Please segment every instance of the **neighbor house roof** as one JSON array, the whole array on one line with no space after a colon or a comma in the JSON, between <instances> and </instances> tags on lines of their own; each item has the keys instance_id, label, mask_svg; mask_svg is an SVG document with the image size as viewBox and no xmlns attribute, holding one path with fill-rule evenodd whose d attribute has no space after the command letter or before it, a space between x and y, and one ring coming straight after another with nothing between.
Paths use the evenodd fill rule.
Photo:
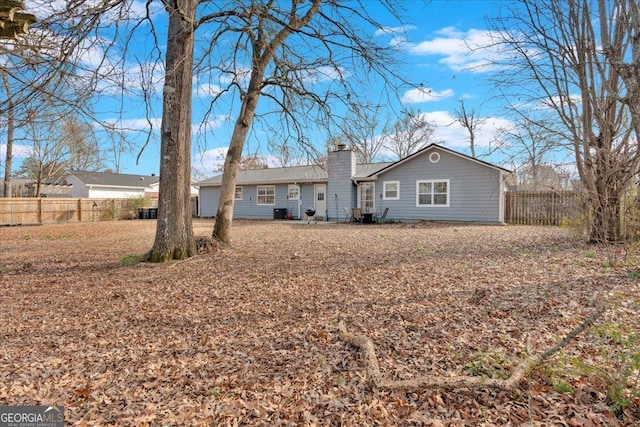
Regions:
<instances>
[{"instance_id":1,"label":"neighbor house roof","mask_svg":"<svg viewBox=\"0 0 640 427\"><path fill-rule=\"evenodd\" d=\"M63 178L67 176L72 175L82 182L86 185L101 187L143 188L146 188L160 181L158 176L153 176L130 174L122 174L107 172L75 171L68 171ZM60 179L57 179L58 183L60 183Z\"/></svg>"}]
</instances>

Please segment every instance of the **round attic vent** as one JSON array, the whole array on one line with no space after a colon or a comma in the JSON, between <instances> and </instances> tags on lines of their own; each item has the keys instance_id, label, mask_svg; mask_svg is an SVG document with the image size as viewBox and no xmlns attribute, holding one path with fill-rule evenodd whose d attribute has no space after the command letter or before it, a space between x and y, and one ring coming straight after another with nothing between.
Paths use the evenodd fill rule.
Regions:
<instances>
[{"instance_id":1,"label":"round attic vent","mask_svg":"<svg viewBox=\"0 0 640 427\"><path fill-rule=\"evenodd\" d=\"M440 159L440 154L436 152L434 152L429 155L429 161L432 163L437 163Z\"/></svg>"}]
</instances>

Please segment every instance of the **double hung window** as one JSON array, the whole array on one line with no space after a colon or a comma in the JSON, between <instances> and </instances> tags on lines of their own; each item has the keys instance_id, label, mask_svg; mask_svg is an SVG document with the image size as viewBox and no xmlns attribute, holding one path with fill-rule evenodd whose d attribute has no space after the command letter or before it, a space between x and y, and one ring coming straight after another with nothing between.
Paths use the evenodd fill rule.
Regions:
<instances>
[{"instance_id":1,"label":"double hung window","mask_svg":"<svg viewBox=\"0 0 640 427\"><path fill-rule=\"evenodd\" d=\"M419 207L449 207L449 197L450 185L449 180L422 180L416 182L416 205Z\"/></svg>"},{"instance_id":2,"label":"double hung window","mask_svg":"<svg viewBox=\"0 0 640 427\"><path fill-rule=\"evenodd\" d=\"M257 205L275 205L275 186L271 185L267 185L263 186L257 186Z\"/></svg>"}]
</instances>

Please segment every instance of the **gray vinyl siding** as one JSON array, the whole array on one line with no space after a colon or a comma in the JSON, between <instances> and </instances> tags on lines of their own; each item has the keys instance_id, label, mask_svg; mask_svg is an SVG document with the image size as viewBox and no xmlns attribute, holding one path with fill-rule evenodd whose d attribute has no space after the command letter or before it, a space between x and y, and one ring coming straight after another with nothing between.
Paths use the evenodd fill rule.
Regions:
<instances>
[{"instance_id":1,"label":"gray vinyl siding","mask_svg":"<svg viewBox=\"0 0 640 427\"><path fill-rule=\"evenodd\" d=\"M291 213L296 218L298 218L298 200L288 200L288 188L289 184L275 184L275 204L271 205L257 205L257 185L243 185L243 199L234 201L234 218L241 219L273 219L273 215L274 209L287 209L287 213ZM200 186L200 198L201 202L200 213L201 217L212 217L216 215L220 193L220 186ZM304 215L304 210L313 205L314 199L314 188L313 184L299 184L300 188L300 202L301 219Z\"/></svg>"},{"instance_id":2,"label":"gray vinyl siding","mask_svg":"<svg viewBox=\"0 0 640 427\"><path fill-rule=\"evenodd\" d=\"M379 210L390 207L387 219L416 220L455 221L496 223L501 221L500 210L500 203L502 187L500 171L442 150L434 149L412 159L380 175L375 188L377 197L376 206ZM416 206L417 180L449 180L449 207L431 207ZM384 181L399 181L400 200L385 200L381 198ZM436 150L440 155L440 160L436 163L429 162L429 154Z\"/></svg>"}]
</instances>

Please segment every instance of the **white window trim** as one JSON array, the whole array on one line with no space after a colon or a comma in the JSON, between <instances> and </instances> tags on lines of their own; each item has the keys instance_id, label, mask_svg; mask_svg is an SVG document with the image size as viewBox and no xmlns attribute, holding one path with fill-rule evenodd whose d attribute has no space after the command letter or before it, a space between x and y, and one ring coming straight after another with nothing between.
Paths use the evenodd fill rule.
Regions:
<instances>
[{"instance_id":1,"label":"white window trim","mask_svg":"<svg viewBox=\"0 0 640 427\"><path fill-rule=\"evenodd\" d=\"M450 179L437 179L435 180L416 180L416 207L423 208L446 208L450 206ZM433 188L433 184L437 183L445 182L447 185L447 204L432 204L434 203L428 205L419 203L419 198L420 194L419 191L419 187L421 183L431 183ZM431 194L432 198L433 203L433 191Z\"/></svg>"},{"instance_id":2,"label":"white window trim","mask_svg":"<svg viewBox=\"0 0 640 427\"><path fill-rule=\"evenodd\" d=\"M276 204L275 201L276 198L275 185L258 185L256 189L256 203L257 205L266 206L272 206ZM260 188L269 188L273 189L273 203L260 203Z\"/></svg>"},{"instance_id":3,"label":"white window trim","mask_svg":"<svg viewBox=\"0 0 640 427\"><path fill-rule=\"evenodd\" d=\"M236 186L234 192L234 200L243 200L243 196L244 192L243 186ZM238 198L236 197L238 193L237 189L240 189L240 197Z\"/></svg>"},{"instance_id":4,"label":"white window trim","mask_svg":"<svg viewBox=\"0 0 640 427\"><path fill-rule=\"evenodd\" d=\"M290 184L288 185L287 196L288 200L300 200L300 186L296 184ZM290 197L291 191L291 190L295 188L297 190L296 195L297 193L297 197L293 198Z\"/></svg>"},{"instance_id":5,"label":"white window trim","mask_svg":"<svg viewBox=\"0 0 640 427\"><path fill-rule=\"evenodd\" d=\"M400 182L398 181L384 181L383 184L383 200L399 200L400 198ZM386 188L388 184L395 184L396 186L397 197L387 197L387 193Z\"/></svg>"}]
</instances>

